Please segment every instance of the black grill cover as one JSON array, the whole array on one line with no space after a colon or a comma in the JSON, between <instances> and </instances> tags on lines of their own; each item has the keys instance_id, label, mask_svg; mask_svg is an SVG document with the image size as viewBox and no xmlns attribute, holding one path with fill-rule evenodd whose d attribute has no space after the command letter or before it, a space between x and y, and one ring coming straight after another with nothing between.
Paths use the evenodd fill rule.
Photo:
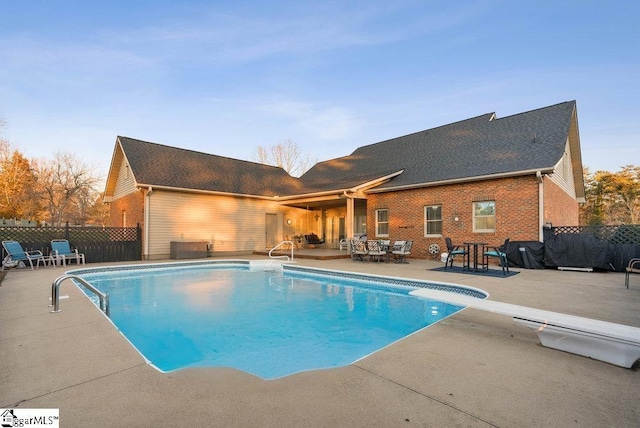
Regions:
<instances>
[{"instance_id":1,"label":"black grill cover","mask_svg":"<svg viewBox=\"0 0 640 428\"><path fill-rule=\"evenodd\" d=\"M608 270L612 269L612 263L614 251L614 246L607 241L598 238L590 234L561 234L545 240L545 251L544 262L547 267L560 267L591 268Z\"/></svg>"},{"instance_id":2,"label":"black grill cover","mask_svg":"<svg viewBox=\"0 0 640 428\"><path fill-rule=\"evenodd\" d=\"M544 261L545 247L543 243L536 241L510 241L507 251L506 250L507 256L510 266L520 267L530 269L544 269L545 267Z\"/></svg>"}]
</instances>

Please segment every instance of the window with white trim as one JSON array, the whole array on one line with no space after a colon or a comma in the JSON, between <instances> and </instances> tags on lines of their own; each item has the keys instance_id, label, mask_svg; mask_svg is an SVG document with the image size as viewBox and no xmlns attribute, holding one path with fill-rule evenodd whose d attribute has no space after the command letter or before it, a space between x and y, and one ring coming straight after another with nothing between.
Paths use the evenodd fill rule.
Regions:
<instances>
[{"instance_id":1,"label":"window with white trim","mask_svg":"<svg viewBox=\"0 0 640 428\"><path fill-rule=\"evenodd\" d=\"M442 205L432 205L424 207L424 221L425 219L424 234L426 236L442 236Z\"/></svg>"},{"instance_id":2,"label":"window with white trim","mask_svg":"<svg viewBox=\"0 0 640 428\"><path fill-rule=\"evenodd\" d=\"M376 215L376 223L375 225L376 237L389 237L389 209L379 209L375 211Z\"/></svg>"},{"instance_id":3,"label":"window with white trim","mask_svg":"<svg viewBox=\"0 0 640 428\"><path fill-rule=\"evenodd\" d=\"M496 218L495 201L473 202L473 232L496 232Z\"/></svg>"}]
</instances>

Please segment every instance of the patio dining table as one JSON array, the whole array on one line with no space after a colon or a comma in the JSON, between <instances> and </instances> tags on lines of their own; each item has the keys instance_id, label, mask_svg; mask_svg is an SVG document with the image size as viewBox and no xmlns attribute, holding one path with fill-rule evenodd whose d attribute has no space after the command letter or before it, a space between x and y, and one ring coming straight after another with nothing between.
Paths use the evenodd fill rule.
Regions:
<instances>
[{"instance_id":1,"label":"patio dining table","mask_svg":"<svg viewBox=\"0 0 640 428\"><path fill-rule=\"evenodd\" d=\"M488 244L485 242L463 242L466 247L466 254L467 260L466 267L470 270L477 272L483 271L487 270L488 266L484 262L484 253L485 249Z\"/></svg>"}]
</instances>

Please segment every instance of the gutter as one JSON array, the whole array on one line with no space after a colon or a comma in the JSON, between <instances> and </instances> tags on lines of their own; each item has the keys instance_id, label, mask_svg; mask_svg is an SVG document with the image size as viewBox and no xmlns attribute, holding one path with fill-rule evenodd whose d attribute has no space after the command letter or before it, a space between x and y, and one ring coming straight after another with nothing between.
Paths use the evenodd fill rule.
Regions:
<instances>
[{"instance_id":1,"label":"gutter","mask_svg":"<svg viewBox=\"0 0 640 428\"><path fill-rule=\"evenodd\" d=\"M171 191L190 193L215 195L222 196L229 196L251 198L269 200L276 200L280 197L276 196L265 196L242 194L228 192L214 191L210 191L204 190L183 188L168 186L164 186L145 184L138 184L136 188L143 188L152 189L152 188Z\"/></svg>"},{"instance_id":2,"label":"gutter","mask_svg":"<svg viewBox=\"0 0 640 428\"><path fill-rule=\"evenodd\" d=\"M375 185L375 183L387 181L392 178L399 175L404 172L404 169L378 178L347 189L337 189L326 191L302 194L292 195L284 197L280 196L278 200L281 201L291 200L321 196L333 195L337 195L341 192L346 197L348 197L346 192L355 193L362 189Z\"/></svg>"},{"instance_id":3,"label":"gutter","mask_svg":"<svg viewBox=\"0 0 640 428\"><path fill-rule=\"evenodd\" d=\"M368 193L381 193L402 190L408 190L418 188L441 186L443 185L464 183L494 179L515 177L518 176L535 174L543 172L546 173L553 172L553 168L549 168L544 170L535 169L506 173L482 175L483 176L467 177L454 179L404 185L399 186L387 187L380 189L374 189L366 191Z\"/></svg>"}]
</instances>

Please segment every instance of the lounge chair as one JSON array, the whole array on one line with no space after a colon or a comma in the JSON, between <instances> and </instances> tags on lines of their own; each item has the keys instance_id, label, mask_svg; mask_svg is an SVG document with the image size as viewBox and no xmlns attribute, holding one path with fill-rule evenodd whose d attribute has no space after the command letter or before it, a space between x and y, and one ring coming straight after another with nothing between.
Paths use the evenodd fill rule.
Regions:
<instances>
[{"instance_id":1,"label":"lounge chair","mask_svg":"<svg viewBox=\"0 0 640 428\"><path fill-rule=\"evenodd\" d=\"M494 249L484 252L485 261L486 259L485 265L488 266L489 257L494 257L499 259L502 268L503 274L509 273L509 269L507 257L507 251L509 243L509 239L506 239L503 245L499 247L491 247Z\"/></svg>"},{"instance_id":2,"label":"lounge chair","mask_svg":"<svg viewBox=\"0 0 640 428\"><path fill-rule=\"evenodd\" d=\"M446 237L445 241L447 248L447 256L445 260L445 270L447 270L447 266L452 267L455 256L463 255L463 269L466 267L465 260L468 254L466 250L462 248L458 245L453 245L451 238Z\"/></svg>"},{"instance_id":3,"label":"lounge chair","mask_svg":"<svg viewBox=\"0 0 640 428\"><path fill-rule=\"evenodd\" d=\"M379 263L385 255L386 257L386 251L382 249L379 242L375 240L368 240L367 243L368 254L371 262L376 258Z\"/></svg>"},{"instance_id":4,"label":"lounge chair","mask_svg":"<svg viewBox=\"0 0 640 428\"><path fill-rule=\"evenodd\" d=\"M62 265L66 267L67 261L75 260L78 266L81 262L84 266L85 262L85 257L83 253L78 253L77 249L72 250L68 241L64 239L55 239L51 241L52 256L56 263L56 265Z\"/></svg>"},{"instance_id":5,"label":"lounge chair","mask_svg":"<svg viewBox=\"0 0 640 428\"><path fill-rule=\"evenodd\" d=\"M411 250L413 242L413 241L409 240L405 241L403 246L399 249L394 249L392 252L394 259L396 263L409 263L406 261L406 257L411 254Z\"/></svg>"},{"instance_id":6,"label":"lounge chair","mask_svg":"<svg viewBox=\"0 0 640 428\"><path fill-rule=\"evenodd\" d=\"M34 269L34 261L37 269L41 261L44 267L50 259L49 257L45 257L42 252L38 250L30 251L24 251L21 244L16 241L2 241L2 245L7 254L2 263L2 271L6 267L15 267L21 262L25 263L28 262L32 270Z\"/></svg>"},{"instance_id":7,"label":"lounge chair","mask_svg":"<svg viewBox=\"0 0 640 428\"><path fill-rule=\"evenodd\" d=\"M629 262L628 266L625 269L625 285L628 290L629 287L629 278L631 273L633 273L640 274L640 258L632 258Z\"/></svg>"}]
</instances>

